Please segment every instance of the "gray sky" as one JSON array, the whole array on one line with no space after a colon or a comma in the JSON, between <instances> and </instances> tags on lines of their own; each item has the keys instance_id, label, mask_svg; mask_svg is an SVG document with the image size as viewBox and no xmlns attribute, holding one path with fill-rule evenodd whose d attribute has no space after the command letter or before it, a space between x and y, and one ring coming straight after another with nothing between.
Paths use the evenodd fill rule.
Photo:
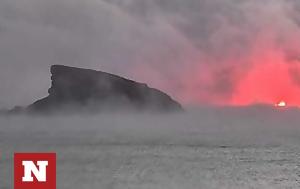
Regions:
<instances>
[{"instance_id":1,"label":"gray sky","mask_svg":"<svg viewBox=\"0 0 300 189\"><path fill-rule=\"evenodd\" d=\"M18 105L27 105L35 100L45 96L50 85L50 78L49 67L53 64L61 64L103 70L141 81L167 92L176 99L185 104L207 102L215 103L222 102L229 102L236 92L240 82L253 66L264 63L265 58L275 52L286 64L297 63L300 54L299 5L296 0L196 0L149 0L145 1L135 0L54 0L0 0L0 108L8 108ZM298 71L294 69L290 76L299 84L299 76Z\"/></svg>"}]
</instances>

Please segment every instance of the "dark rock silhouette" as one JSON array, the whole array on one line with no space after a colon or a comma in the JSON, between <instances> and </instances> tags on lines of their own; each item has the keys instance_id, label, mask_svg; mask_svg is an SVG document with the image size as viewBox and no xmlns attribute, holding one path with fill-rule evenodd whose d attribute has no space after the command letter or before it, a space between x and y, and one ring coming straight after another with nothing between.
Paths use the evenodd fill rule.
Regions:
<instances>
[{"instance_id":1,"label":"dark rock silhouette","mask_svg":"<svg viewBox=\"0 0 300 189\"><path fill-rule=\"evenodd\" d=\"M71 111L77 112L84 111L92 112L105 111L111 111L132 109L137 110L164 111L172 111L183 110L180 104L173 100L166 94L158 90L149 87L145 84L139 83L111 74L99 71L79 68L69 67L61 65L54 65L51 67L52 81L52 85L48 92L49 92L49 96L37 101L26 108L27 111L32 112L48 112Z\"/></svg>"}]
</instances>

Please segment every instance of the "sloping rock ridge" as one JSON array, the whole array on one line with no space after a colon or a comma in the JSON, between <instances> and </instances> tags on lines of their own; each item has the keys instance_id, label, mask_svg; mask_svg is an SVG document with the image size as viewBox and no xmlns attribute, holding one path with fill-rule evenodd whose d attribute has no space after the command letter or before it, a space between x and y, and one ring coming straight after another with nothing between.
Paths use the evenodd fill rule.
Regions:
<instances>
[{"instance_id":1,"label":"sloping rock ridge","mask_svg":"<svg viewBox=\"0 0 300 189\"><path fill-rule=\"evenodd\" d=\"M178 111L182 110L181 105L166 94L156 89L150 88L145 84L140 83L111 74L94 70L71 67L60 65L51 65L52 84L47 97L37 101L25 109L31 112L54 112L62 110L63 111L91 111L95 112L107 110L125 110L129 109L140 110L163 111Z\"/></svg>"}]
</instances>

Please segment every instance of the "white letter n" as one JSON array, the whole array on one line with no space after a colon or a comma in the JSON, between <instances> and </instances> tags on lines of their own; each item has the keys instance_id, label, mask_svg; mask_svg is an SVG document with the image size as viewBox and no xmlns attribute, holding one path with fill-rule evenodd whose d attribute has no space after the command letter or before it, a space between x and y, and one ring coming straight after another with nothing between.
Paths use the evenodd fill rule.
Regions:
<instances>
[{"instance_id":1,"label":"white letter n","mask_svg":"<svg viewBox=\"0 0 300 189\"><path fill-rule=\"evenodd\" d=\"M37 164L39 168L38 169L34 163L35 162L29 161L22 161L22 165L24 166L24 177L22 177L22 181L25 182L33 182L33 179L32 174L34 174L36 178L39 182L46 182L46 168L48 165L48 161L37 161Z\"/></svg>"}]
</instances>

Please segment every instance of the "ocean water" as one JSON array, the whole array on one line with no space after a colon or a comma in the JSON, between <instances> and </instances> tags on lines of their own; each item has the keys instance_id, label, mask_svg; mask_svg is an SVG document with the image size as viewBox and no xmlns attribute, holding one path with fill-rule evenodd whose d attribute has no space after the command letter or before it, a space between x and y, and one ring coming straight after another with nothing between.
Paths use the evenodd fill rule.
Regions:
<instances>
[{"instance_id":1,"label":"ocean water","mask_svg":"<svg viewBox=\"0 0 300 189\"><path fill-rule=\"evenodd\" d=\"M57 189L127 189L193 189L197 188L210 189L225 189L300 188L300 114L298 110L284 110L252 108L247 109L221 108L200 108L182 113L170 114L138 114L134 113L118 114L51 116L20 116L0 117L0 181L0 188L7 189L13 188L13 152L57 152Z\"/></svg>"}]
</instances>

